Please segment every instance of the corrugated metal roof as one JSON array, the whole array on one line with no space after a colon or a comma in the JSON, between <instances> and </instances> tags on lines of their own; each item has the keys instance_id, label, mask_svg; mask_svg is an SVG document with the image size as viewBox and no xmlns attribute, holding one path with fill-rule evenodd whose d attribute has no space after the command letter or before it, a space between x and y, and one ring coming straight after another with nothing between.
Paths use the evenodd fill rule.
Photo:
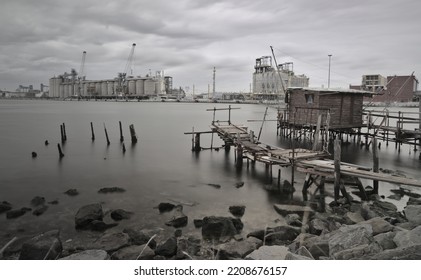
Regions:
<instances>
[{"instance_id":1,"label":"corrugated metal roof","mask_svg":"<svg viewBox=\"0 0 421 280\"><path fill-rule=\"evenodd\" d=\"M286 90L289 91L297 90L310 91L315 91L326 94L343 93L349 93L358 94L371 95L376 94L370 91L360 90L353 89L335 88L326 88L306 87L290 87Z\"/></svg>"}]
</instances>

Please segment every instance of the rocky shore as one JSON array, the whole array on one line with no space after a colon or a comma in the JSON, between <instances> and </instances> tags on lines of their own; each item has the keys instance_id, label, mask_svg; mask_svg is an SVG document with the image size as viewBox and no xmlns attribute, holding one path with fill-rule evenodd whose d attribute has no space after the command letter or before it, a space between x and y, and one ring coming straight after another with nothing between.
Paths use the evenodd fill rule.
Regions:
<instances>
[{"instance_id":1,"label":"rocky shore","mask_svg":"<svg viewBox=\"0 0 421 280\"><path fill-rule=\"evenodd\" d=\"M244 232L241 218L248 211L244 205L234 205L228 208L226 216L207 216L202 219L189 220L188 216L183 213L183 206L165 202L159 204L153 211L170 213L172 218L165 223L162 228L145 228L141 225L133 226L117 230L118 222L124 219L131 219L132 213L123 209L117 209L105 213L100 203L82 206L75 214L75 227L86 239L62 240L59 229L47 232L28 238L15 238L0 249L0 259L27 259L120 260L132 260L141 259L156 260L203 259L207 260L220 259L283 260L339 260L362 259L385 260L395 259L406 260L421 259L421 199L410 197L406 206L402 212L398 211L395 205L385 201L377 195L372 195L370 201L346 203L346 200L330 203L323 214L313 210L312 204L306 205L274 205L274 210L282 216L286 223L250 232ZM12 210L9 202L0 202L0 209L10 218L17 217L32 209L22 209ZM41 215L47 206L42 198L36 197L32 202L34 215ZM183 233L183 228L189 223L193 223L198 234ZM121 189L101 191L122 191ZM114 223L104 222L111 219Z\"/></svg>"}]
</instances>

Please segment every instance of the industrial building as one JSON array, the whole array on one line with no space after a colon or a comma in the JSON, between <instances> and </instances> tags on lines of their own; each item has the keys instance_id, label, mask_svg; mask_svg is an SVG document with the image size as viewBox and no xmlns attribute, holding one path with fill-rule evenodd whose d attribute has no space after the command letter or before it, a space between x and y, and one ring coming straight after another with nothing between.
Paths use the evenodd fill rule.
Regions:
<instances>
[{"instance_id":1,"label":"industrial building","mask_svg":"<svg viewBox=\"0 0 421 280\"><path fill-rule=\"evenodd\" d=\"M136 77L130 76L123 83L119 78L100 80L77 80L74 75L65 74L50 78L49 95L52 98L65 98L79 96L77 97L90 98L111 98L121 96L132 98L141 98L153 96L159 96L167 94L171 94L172 84L172 77L162 75L162 72L158 71L155 76Z\"/></svg>"},{"instance_id":2,"label":"industrial building","mask_svg":"<svg viewBox=\"0 0 421 280\"><path fill-rule=\"evenodd\" d=\"M363 90L367 90L376 93L371 99L365 98L366 101L377 102L391 103L398 102L409 102L413 101L418 98L416 94L418 90L418 86L419 82L417 78L413 75L401 76L396 76L398 75L384 77L380 75L363 75L362 81L362 85L350 85L351 89Z\"/></svg>"},{"instance_id":3,"label":"industrial building","mask_svg":"<svg viewBox=\"0 0 421 280\"><path fill-rule=\"evenodd\" d=\"M275 70L272 64L272 57L268 56L264 56L256 59L253 76L252 94L255 99L276 99L284 96L286 89L290 87L309 87L309 78L304 75L295 75L293 68L293 63L289 62L278 65Z\"/></svg>"}]
</instances>

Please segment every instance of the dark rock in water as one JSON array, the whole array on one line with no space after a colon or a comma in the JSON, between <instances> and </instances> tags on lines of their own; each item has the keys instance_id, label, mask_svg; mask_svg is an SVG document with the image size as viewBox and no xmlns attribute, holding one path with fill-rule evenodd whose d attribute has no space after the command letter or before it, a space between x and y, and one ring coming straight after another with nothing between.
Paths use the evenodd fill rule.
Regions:
<instances>
[{"instance_id":1,"label":"dark rock in water","mask_svg":"<svg viewBox=\"0 0 421 280\"><path fill-rule=\"evenodd\" d=\"M42 234L35 237L29 240L22 245L22 247L19 258L21 260L42 260L46 259L49 260L53 260L57 258L61 253L63 248L61 241L59 237L59 230L54 230Z\"/></svg>"},{"instance_id":2,"label":"dark rock in water","mask_svg":"<svg viewBox=\"0 0 421 280\"><path fill-rule=\"evenodd\" d=\"M201 228L203 224L203 220L199 219L194 219L193 223L194 223L195 228Z\"/></svg>"},{"instance_id":3,"label":"dark rock in water","mask_svg":"<svg viewBox=\"0 0 421 280\"><path fill-rule=\"evenodd\" d=\"M37 196L33 198L30 203L31 203L32 206L36 207L42 205L46 204L45 203L45 198L43 197Z\"/></svg>"},{"instance_id":4,"label":"dark rock in water","mask_svg":"<svg viewBox=\"0 0 421 280\"><path fill-rule=\"evenodd\" d=\"M160 255L166 257L171 257L177 254L177 240L175 237L171 237L164 242L159 244L155 250L155 254L158 255Z\"/></svg>"},{"instance_id":5,"label":"dark rock in water","mask_svg":"<svg viewBox=\"0 0 421 280\"><path fill-rule=\"evenodd\" d=\"M245 211L245 208L247 207L243 206L236 205L234 206L230 206L229 209L230 213L237 217L241 217L244 215Z\"/></svg>"},{"instance_id":6,"label":"dark rock in water","mask_svg":"<svg viewBox=\"0 0 421 280\"><path fill-rule=\"evenodd\" d=\"M65 192L63 193L68 195L71 196L75 196L79 194L78 190L76 189L70 189Z\"/></svg>"},{"instance_id":7,"label":"dark rock in water","mask_svg":"<svg viewBox=\"0 0 421 280\"><path fill-rule=\"evenodd\" d=\"M221 185L217 184L209 183L206 185L211 186L215 188L220 189L221 187Z\"/></svg>"},{"instance_id":8,"label":"dark rock in water","mask_svg":"<svg viewBox=\"0 0 421 280\"><path fill-rule=\"evenodd\" d=\"M158 205L159 212L168 212L173 210L175 206L175 205L171 203L163 202Z\"/></svg>"},{"instance_id":9,"label":"dark rock in water","mask_svg":"<svg viewBox=\"0 0 421 280\"><path fill-rule=\"evenodd\" d=\"M205 239L219 241L223 241L233 237L237 234L240 233L243 228L243 224L240 219L237 219L229 217L219 217L211 216L203 218L202 233L202 237Z\"/></svg>"},{"instance_id":10,"label":"dark rock in water","mask_svg":"<svg viewBox=\"0 0 421 280\"><path fill-rule=\"evenodd\" d=\"M32 209L24 207L23 208L14 210L9 210L11 211L6 212L6 217L7 219L11 219L19 217L23 215L27 212L32 210Z\"/></svg>"},{"instance_id":11,"label":"dark rock in water","mask_svg":"<svg viewBox=\"0 0 421 280\"><path fill-rule=\"evenodd\" d=\"M156 241L153 239L151 240L154 234L151 230L148 230L135 227L130 227L132 228L127 228L123 230L123 232L128 234L130 238L131 243L137 245L141 245L145 244L149 242L149 247L153 249L156 247Z\"/></svg>"},{"instance_id":12,"label":"dark rock in water","mask_svg":"<svg viewBox=\"0 0 421 280\"><path fill-rule=\"evenodd\" d=\"M118 193L125 192L125 189L118 187L103 187L105 188L101 188L98 192L99 193Z\"/></svg>"},{"instance_id":13,"label":"dark rock in water","mask_svg":"<svg viewBox=\"0 0 421 280\"><path fill-rule=\"evenodd\" d=\"M38 216L42 215L48 208L49 207L45 205L41 205L37 207L32 213L33 215Z\"/></svg>"},{"instance_id":14,"label":"dark rock in water","mask_svg":"<svg viewBox=\"0 0 421 280\"><path fill-rule=\"evenodd\" d=\"M182 211L183 207L180 205L179 205L175 207L175 210L174 215L171 219L171 220L165 223L168 226L172 226L176 228L186 226L188 222L188 218Z\"/></svg>"},{"instance_id":15,"label":"dark rock in water","mask_svg":"<svg viewBox=\"0 0 421 280\"><path fill-rule=\"evenodd\" d=\"M99 231L101 232L113 227L117 226L118 224L119 223L114 223L108 224L102 221L98 220L94 220L89 224L89 228L95 231Z\"/></svg>"},{"instance_id":16,"label":"dark rock in water","mask_svg":"<svg viewBox=\"0 0 421 280\"><path fill-rule=\"evenodd\" d=\"M191 237L182 237L178 239L177 244L177 250L176 259L180 260L181 259L191 259L199 253L201 249L201 239L193 237L189 236Z\"/></svg>"},{"instance_id":17,"label":"dark rock in water","mask_svg":"<svg viewBox=\"0 0 421 280\"><path fill-rule=\"evenodd\" d=\"M49 145L49 141L47 140L46 139L44 143L45 145L45 146Z\"/></svg>"},{"instance_id":18,"label":"dark rock in water","mask_svg":"<svg viewBox=\"0 0 421 280\"><path fill-rule=\"evenodd\" d=\"M54 200L49 202L48 203L48 204L55 205L57 205L59 203L58 200Z\"/></svg>"},{"instance_id":19,"label":"dark rock in water","mask_svg":"<svg viewBox=\"0 0 421 280\"><path fill-rule=\"evenodd\" d=\"M420 198L421 196L420 194L411 192L410 190L407 190L403 188L399 188L398 190L389 190L392 192L397 195L401 196L402 197L406 195L406 196L414 198Z\"/></svg>"},{"instance_id":20,"label":"dark rock in water","mask_svg":"<svg viewBox=\"0 0 421 280\"><path fill-rule=\"evenodd\" d=\"M119 221L123 219L130 219L130 218L133 213L131 212L126 211L122 209L115 209L117 210L113 210L110 215L113 220L118 221Z\"/></svg>"},{"instance_id":21,"label":"dark rock in water","mask_svg":"<svg viewBox=\"0 0 421 280\"><path fill-rule=\"evenodd\" d=\"M237 182L235 185L236 188L240 188L244 186L244 182Z\"/></svg>"},{"instance_id":22,"label":"dark rock in water","mask_svg":"<svg viewBox=\"0 0 421 280\"><path fill-rule=\"evenodd\" d=\"M97 203L98 204L92 204L81 207L78 211L75 217L75 224L76 228L83 228L89 226L91 222L97 220L102 221L103 217L103 213L101 204Z\"/></svg>"},{"instance_id":23,"label":"dark rock in water","mask_svg":"<svg viewBox=\"0 0 421 280\"><path fill-rule=\"evenodd\" d=\"M32 158L36 158L37 157L37 153L36 152L32 152Z\"/></svg>"},{"instance_id":24,"label":"dark rock in water","mask_svg":"<svg viewBox=\"0 0 421 280\"><path fill-rule=\"evenodd\" d=\"M176 229L174 233L174 237L178 238L182 236L182 230L180 229Z\"/></svg>"},{"instance_id":25,"label":"dark rock in water","mask_svg":"<svg viewBox=\"0 0 421 280\"><path fill-rule=\"evenodd\" d=\"M400 199L401 201L402 196L398 194L392 194L394 195L389 195L387 198L399 201Z\"/></svg>"},{"instance_id":26,"label":"dark rock in water","mask_svg":"<svg viewBox=\"0 0 421 280\"><path fill-rule=\"evenodd\" d=\"M2 201L4 202L0 202L0 213L2 213L8 211L12 209L12 205L8 202L6 201Z\"/></svg>"},{"instance_id":27,"label":"dark rock in water","mask_svg":"<svg viewBox=\"0 0 421 280\"><path fill-rule=\"evenodd\" d=\"M407 205L421 205L421 199L418 199L410 197L407 203Z\"/></svg>"}]
</instances>

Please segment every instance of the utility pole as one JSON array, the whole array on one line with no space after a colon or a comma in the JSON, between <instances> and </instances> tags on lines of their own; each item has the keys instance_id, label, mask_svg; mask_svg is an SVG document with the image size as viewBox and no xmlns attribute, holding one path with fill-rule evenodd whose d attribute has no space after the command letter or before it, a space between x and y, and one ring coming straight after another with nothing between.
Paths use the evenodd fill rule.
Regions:
<instances>
[{"instance_id":1,"label":"utility pole","mask_svg":"<svg viewBox=\"0 0 421 280\"><path fill-rule=\"evenodd\" d=\"M328 88L330 88L330 75L331 63L331 59L332 55L330 54L328 55L329 59L329 63L328 78Z\"/></svg>"},{"instance_id":2,"label":"utility pole","mask_svg":"<svg viewBox=\"0 0 421 280\"><path fill-rule=\"evenodd\" d=\"M216 70L214 66L213 73L213 99L215 99L215 76Z\"/></svg>"}]
</instances>

